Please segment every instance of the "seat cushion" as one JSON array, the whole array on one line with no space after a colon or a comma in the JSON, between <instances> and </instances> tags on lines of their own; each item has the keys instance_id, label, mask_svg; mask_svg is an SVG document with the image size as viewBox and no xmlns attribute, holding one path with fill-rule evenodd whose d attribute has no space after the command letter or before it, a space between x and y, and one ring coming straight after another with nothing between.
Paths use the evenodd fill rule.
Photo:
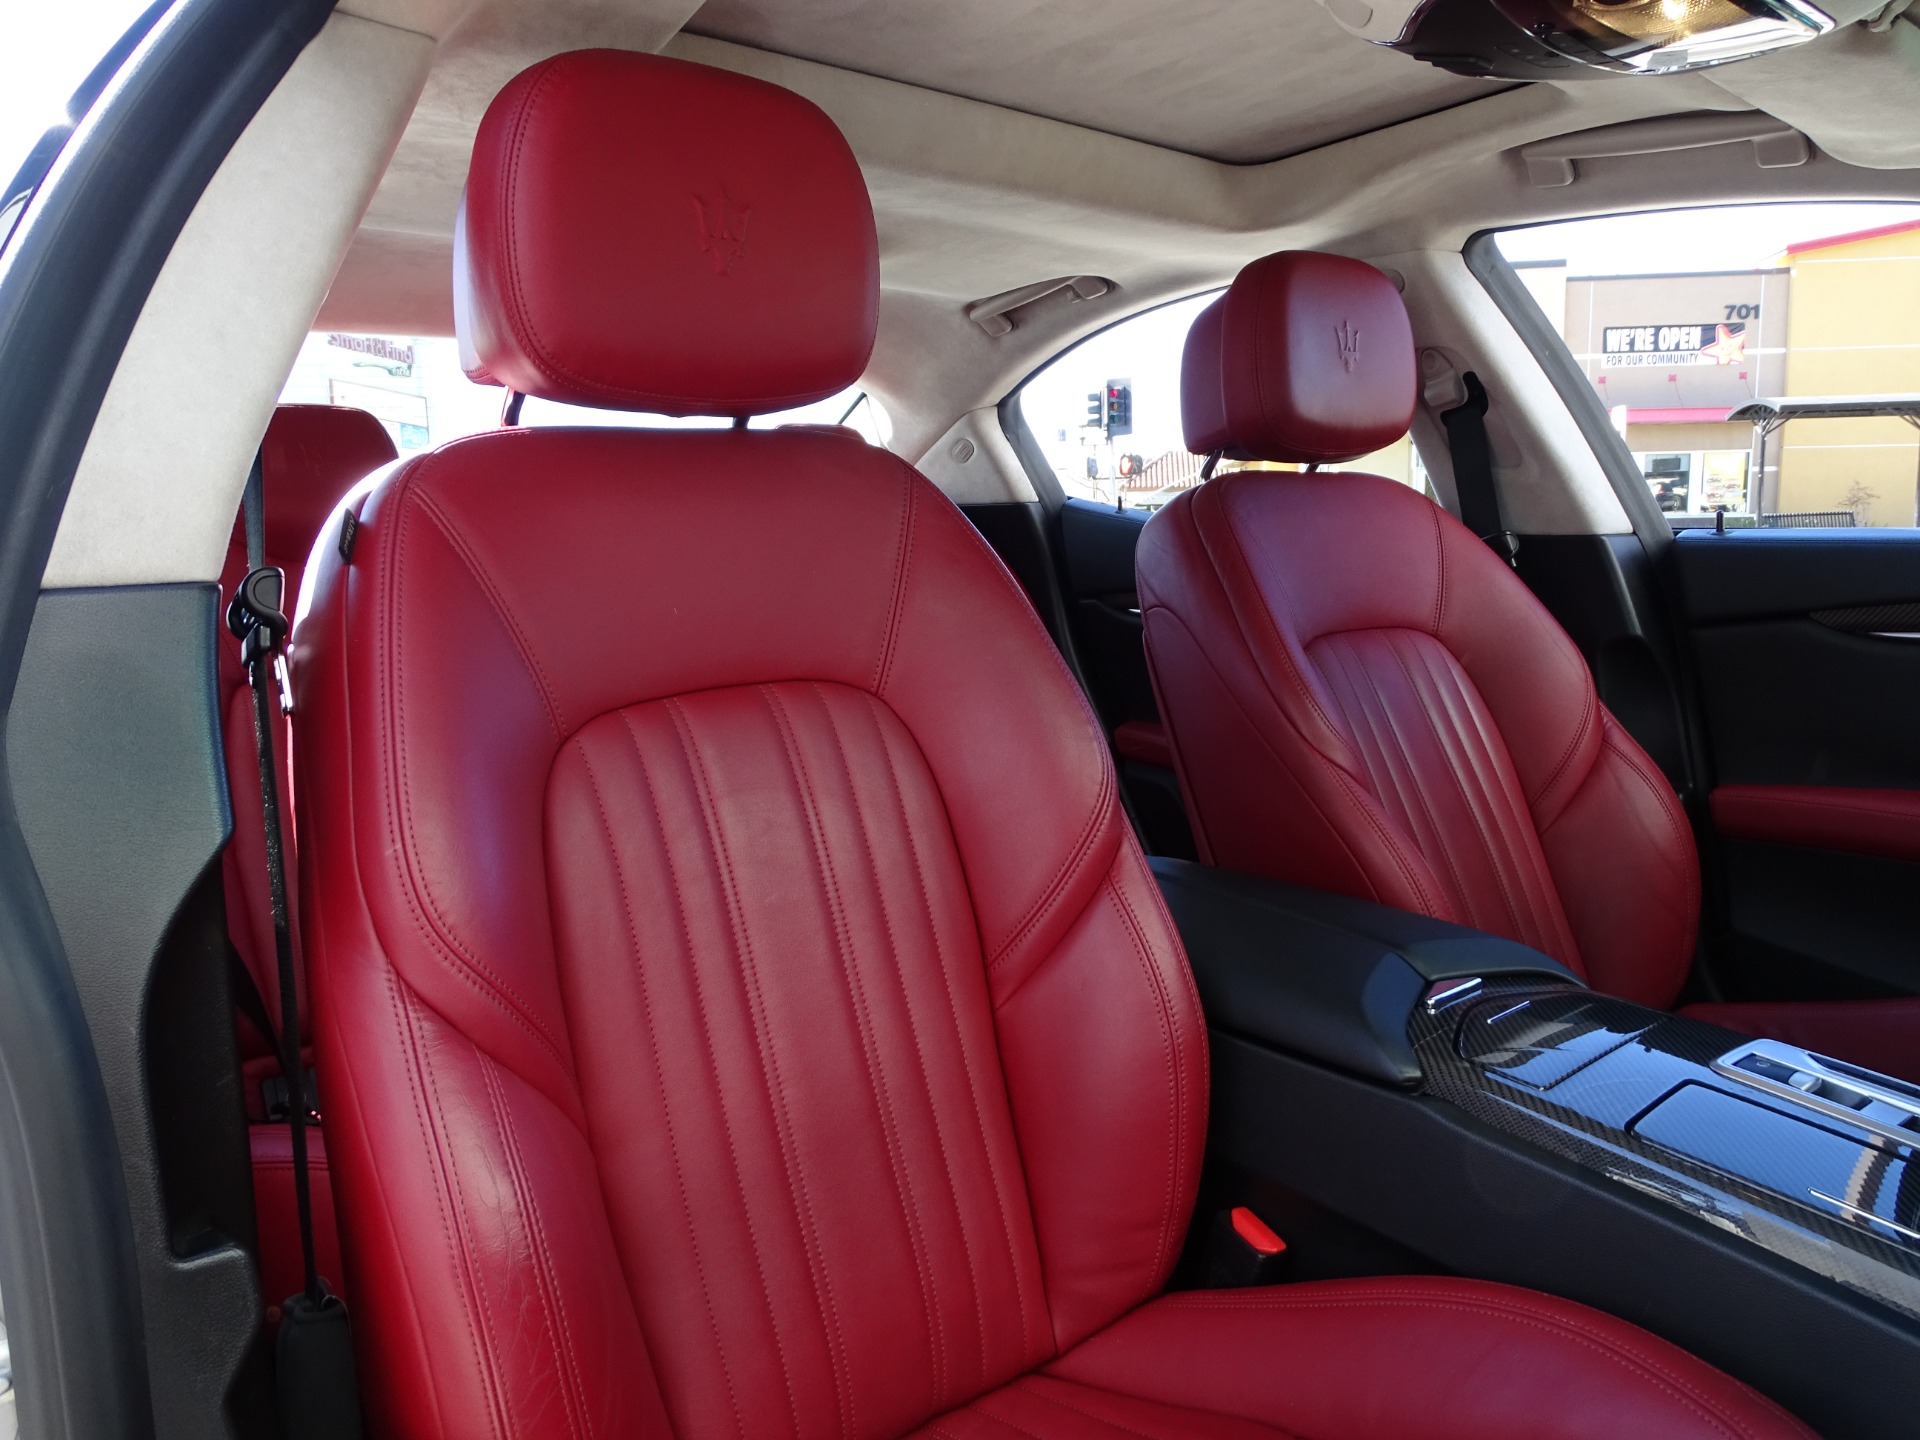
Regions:
<instances>
[{"instance_id":1,"label":"seat cushion","mask_svg":"<svg viewBox=\"0 0 1920 1440\"><path fill-rule=\"evenodd\" d=\"M925 1427L921 1434L941 1440L1458 1440L1808 1440L1811 1432L1763 1397L1668 1343L1600 1312L1544 1295L1481 1282L1409 1278L1311 1283L1275 1288L1175 1294L1141 1308L1045 1368Z\"/></svg>"}]
</instances>

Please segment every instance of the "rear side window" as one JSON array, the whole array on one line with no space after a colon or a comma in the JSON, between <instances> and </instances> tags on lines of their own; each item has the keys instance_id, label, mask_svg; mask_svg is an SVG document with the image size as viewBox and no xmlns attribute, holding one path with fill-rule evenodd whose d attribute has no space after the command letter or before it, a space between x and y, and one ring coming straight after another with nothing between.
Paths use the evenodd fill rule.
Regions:
<instances>
[{"instance_id":1,"label":"rear side window","mask_svg":"<svg viewBox=\"0 0 1920 1440\"><path fill-rule=\"evenodd\" d=\"M446 337L323 331L309 334L279 397L282 403L329 404L368 410L385 425L403 456L500 426L505 390L471 382L462 371L456 340ZM753 418L753 429L789 424L841 424L859 432L871 444L885 446L892 427L882 407L856 386L828 399L794 411ZM588 409L530 398L523 403L519 423L525 426L611 426L641 428L725 428L731 421L711 418L679 419L646 414Z\"/></svg>"},{"instance_id":2,"label":"rear side window","mask_svg":"<svg viewBox=\"0 0 1920 1440\"><path fill-rule=\"evenodd\" d=\"M1911 526L1920 523L1920 205L1822 203L1693 208L1561 222L1502 233L1495 241L1601 400L1674 528L1713 525L1787 527Z\"/></svg>"},{"instance_id":3,"label":"rear side window","mask_svg":"<svg viewBox=\"0 0 1920 1440\"><path fill-rule=\"evenodd\" d=\"M1122 508L1153 510L1199 482L1204 459L1185 449L1180 414L1181 352L1194 319L1221 292L1215 291L1150 310L1121 321L1067 350L1031 377L1018 392L1019 412L1066 495ZM1387 449L1339 467L1385 475L1426 490L1425 473L1409 440L1403 439ZM1220 471L1242 468L1293 470L1298 466L1223 462Z\"/></svg>"}]
</instances>

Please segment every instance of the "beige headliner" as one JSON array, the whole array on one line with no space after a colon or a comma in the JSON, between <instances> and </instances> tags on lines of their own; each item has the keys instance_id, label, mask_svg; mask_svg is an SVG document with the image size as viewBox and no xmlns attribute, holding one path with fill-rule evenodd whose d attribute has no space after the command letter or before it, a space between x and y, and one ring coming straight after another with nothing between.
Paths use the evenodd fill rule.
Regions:
<instances>
[{"instance_id":1,"label":"beige headliner","mask_svg":"<svg viewBox=\"0 0 1920 1440\"><path fill-rule=\"evenodd\" d=\"M709 0L412 0L347 0L342 8L432 33L442 40L424 93L340 271L319 322L330 327L423 334L450 332L450 235L473 133L489 99L520 68L553 52L595 44L656 51L764 76L811 96L846 130L873 189L883 249L884 318L868 383L894 411L896 449L916 457L965 412L994 400L1062 342L1149 303L1224 281L1245 259L1286 244L1314 244L1361 254L1457 244L1482 226L1593 208L1604 199L1591 183L1561 193L1528 189L1507 152L1533 139L1646 116L1757 104L1701 75L1501 88L1462 82L1343 34L1308 0L1285 0L1287 27L1274 0L1217 0L1172 7L1150 0L1034 5L1031 0ZM1834 92L1838 113L1864 104L1842 74L1868 59L1905 70L1910 26L1889 37L1845 33L1754 75L1755 90L1785 94L1794 121L1816 134L1826 107L1809 104L1806 90ZM996 341L964 320L967 302L1054 275L1097 272L1119 283L1103 300L1051 310ZM1070 83L1075 32L1106 22L1139 79L1110 93ZM1287 148L1285 118L1305 110L1314 134L1352 137L1263 164L1227 164L1177 147L1246 154ZM1884 98L1845 118L1855 132L1897 134L1915 123ZM1379 76L1415 111L1467 94L1481 97L1389 126ZM1846 176L1826 175L1815 187L1837 193L1874 193ZM760 39L758 48L690 33L688 25ZM776 53L781 46L845 60L837 66ZM1174 142L1154 145L1094 127L1096 123ZM1879 96L1912 91L1878 76ZM922 84L864 72L885 67Z\"/></svg>"},{"instance_id":2,"label":"beige headliner","mask_svg":"<svg viewBox=\"0 0 1920 1440\"><path fill-rule=\"evenodd\" d=\"M489 99L513 73L545 55L592 44L654 50L767 77L816 99L847 132L873 189L883 249L884 319L868 383L894 411L896 449L915 457L966 412L994 400L1063 341L1157 300L1222 282L1245 260L1280 245L1318 245L1364 255L1458 243L1482 226L1592 208L1605 200L1601 184L1552 193L1529 189L1506 151L1537 138L1648 116L1756 104L1701 75L1503 88L1459 80L1341 33L1311 0L1212 0L1169 7L1160 0L966 0L568 0L349 0L341 7L441 37L427 87L319 317L326 327L427 334L450 332L450 235L473 133ZM1104 299L1053 309L994 341L963 318L967 302L1048 277L1095 272L1119 283ZM1785 92L1795 122L1817 133L1819 112L1799 86L1755 73L1756 90ZM1351 137L1264 164L1230 164L1195 151L1239 157L1296 149L1337 134ZM1882 101L1853 127L1869 134L1913 125ZM1789 78L1820 70L1814 48L1771 65ZM1833 193L1871 193L1842 173L1815 179ZM1814 91L1858 92L1831 72L1813 79ZM691 33L695 29L754 39L749 46Z\"/></svg>"},{"instance_id":3,"label":"beige headliner","mask_svg":"<svg viewBox=\"0 0 1920 1440\"><path fill-rule=\"evenodd\" d=\"M1501 84L1457 77L1355 41L1313 0L1100 0L1093 4L995 0L706 0L686 27L690 32L966 97L1213 159L1241 163L1275 159L1491 93Z\"/></svg>"}]
</instances>

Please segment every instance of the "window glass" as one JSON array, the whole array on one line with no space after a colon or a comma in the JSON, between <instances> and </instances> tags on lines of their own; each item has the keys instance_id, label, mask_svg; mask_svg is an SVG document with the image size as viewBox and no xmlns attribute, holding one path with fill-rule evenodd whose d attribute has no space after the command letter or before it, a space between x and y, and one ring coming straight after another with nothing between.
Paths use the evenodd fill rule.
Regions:
<instances>
[{"instance_id":1,"label":"window glass","mask_svg":"<svg viewBox=\"0 0 1920 1440\"><path fill-rule=\"evenodd\" d=\"M1719 510L1736 526L1912 526L1920 516L1920 204L1799 204L1680 209L1555 223L1499 234L1496 242L1605 405L1660 505L1678 528L1713 524Z\"/></svg>"},{"instance_id":2,"label":"window glass","mask_svg":"<svg viewBox=\"0 0 1920 1440\"><path fill-rule=\"evenodd\" d=\"M282 403L334 404L367 410L383 422L403 456L499 426L505 390L472 383L461 370L456 342L450 338L317 331L308 336L280 396ZM883 409L856 386L815 405L752 419L752 429L797 423L846 424L875 445L885 445L892 429ZM577 407L528 398L519 419L523 426L582 425L653 428L726 428L725 419L669 417Z\"/></svg>"},{"instance_id":3,"label":"window glass","mask_svg":"<svg viewBox=\"0 0 1920 1440\"><path fill-rule=\"evenodd\" d=\"M1067 495L1126 508L1157 509L1181 491L1198 484L1205 457L1189 453L1183 441L1180 408L1180 372L1183 347L1194 318L1218 295L1217 291L1158 307L1120 322L1062 353L1023 385L1018 395L1021 416ZM1410 442L1404 438L1391 447L1342 467L1386 475L1424 490L1427 481ZM1223 462L1219 472L1240 468L1291 470L1298 466Z\"/></svg>"},{"instance_id":4,"label":"window glass","mask_svg":"<svg viewBox=\"0 0 1920 1440\"><path fill-rule=\"evenodd\" d=\"M137 37L128 33L138 20L140 34L147 29L149 0L78 0L74 3L48 5L0 4L0 249L4 247L24 204L57 154L70 126L81 118L119 62L101 65L111 51L129 49Z\"/></svg>"}]
</instances>

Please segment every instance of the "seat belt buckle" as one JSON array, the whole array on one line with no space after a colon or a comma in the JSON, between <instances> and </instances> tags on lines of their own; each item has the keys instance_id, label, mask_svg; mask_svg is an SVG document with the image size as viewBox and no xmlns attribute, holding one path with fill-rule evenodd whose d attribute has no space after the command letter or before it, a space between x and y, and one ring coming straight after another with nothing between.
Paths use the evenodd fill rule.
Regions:
<instances>
[{"instance_id":1,"label":"seat belt buckle","mask_svg":"<svg viewBox=\"0 0 1920 1440\"><path fill-rule=\"evenodd\" d=\"M282 714L290 716L294 710L290 677L286 663L285 647L291 624L284 610L285 574L279 567L263 566L251 570L237 587L225 617L230 631L241 642L241 661L248 669L270 660Z\"/></svg>"},{"instance_id":2,"label":"seat belt buckle","mask_svg":"<svg viewBox=\"0 0 1920 1440\"><path fill-rule=\"evenodd\" d=\"M1249 1208L1242 1206L1217 1212L1211 1238L1207 1288L1235 1288L1275 1284L1282 1278L1288 1249L1286 1242Z\"/></svg>"},{"instance_id":3,"label":"seat belt buckle","mask_svg":"<svg viewBox=\"0 0 1920 1440\"><path fill-rule=\"evenodd\" d=\"M292 1091L285 1075L269 1075L261 1080L260 1092L266 1118L270 1123L287 1123L291 1118ZM307 1124L317 1126L322 1122L322 1116L317 1104L317 1089L315 1073L311 1067L302 1067L302 1080L306 1103L304 1115Z\"/></svg>"}]
</instances>

